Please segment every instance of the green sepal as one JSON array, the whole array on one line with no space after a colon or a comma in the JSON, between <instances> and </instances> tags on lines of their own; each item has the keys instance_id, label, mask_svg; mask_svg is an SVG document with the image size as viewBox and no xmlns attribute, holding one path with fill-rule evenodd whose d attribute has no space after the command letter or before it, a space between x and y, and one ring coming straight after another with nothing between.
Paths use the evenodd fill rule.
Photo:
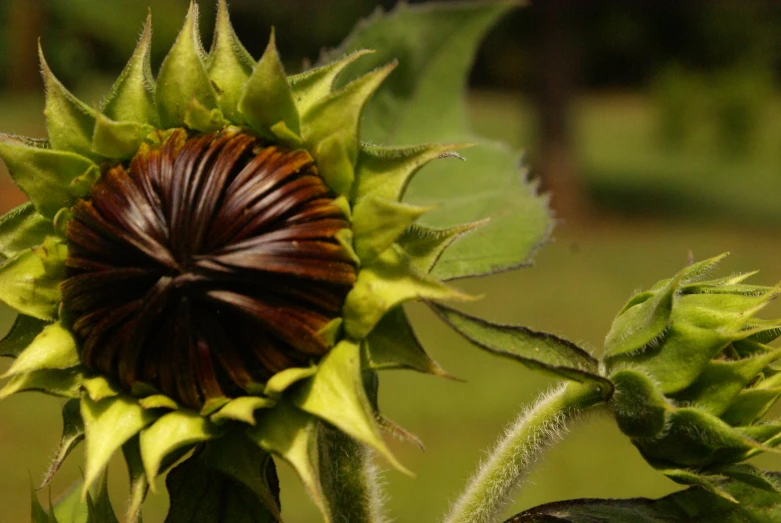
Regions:
<instances>
[{"instance_id":1,"label":"green sepal","mask_svg":"<svg viewBox=\"0 0 781 523\"><path fill-rule=\"evenodd\" d=\"M49 323L23 314L18 314L9 332L0 342L0 357L7 357L16 358Z\"/></svg>"},{"instance_id":2,"label":"green sepal","mask_svg":"<svg viewBox=\"0 0 781 523\"><path fill-rule=\"evenodd\" d=\"M46 321L51 321L57 318L58 307L61 300L59 285L62 280L62 275L47 273L53 263L64 263L64 259L59 259L63 254L56 249L50 252L43 253L29 249L13 257L0 266L0 300L12 308L25 315ZM51 256L51 260L44 261L41 256Z\"/></svg>"},{"instance_id":3,"label":"green sepal","mask_svg":"<svg viewBox=\"0 0 781 523\"><path fill-rule=\"evenodd\" d=\"M749 426L735 428L739 433L763 445L763 447L754 449L746 453L744 460L763 451L770 450L774 447L778 446L781 442L781 420L776 419L771 421Z\"/></svg>"},{"instance_id":4,"label":"green sepal","mask_svg":"<svg viewBox=\"0 0 781 523\"><path fill-rule=\"evenodd\" d=\"M316 417L300 410L286 399L282 399L275 408L262 412L257 419L257 425L248 429L247 434L252 441L264 450L281 458L293 468L301 480L308 494L320 511L326 521L330 519L323 494L319 474L319 462L317 436L319 423Z\"/></svg>"},{"instance_id":5,"label":"green sepal","mask_svg":"<svg viewBox=\"0 0 781 523\"><path fill-rule=\"evenodd\" d=\"M86 394L82 396L81 413L84 423L86 443L84 480L83 495L85 495L107 465L114 452L149 424L155 420L156 416L149 411L141 407L135 399L124 395L109 397L96 402Z\"/></svg>"},{"instance_id":6,"label":"green sepal","mask_svg":"<svg viewBox=\"0 0 781 523\"><path fill-rule=\"evenodd\" d=\"M695 471L686 469L659 469L663 473L669 478L679 484L695 486L699 487L718 497L735 504L739 503L737 499L719 486L720 481L711 478L705 475L696 473Z\"/></svg>"},{"instance_id":7,"label":"green sepal","mask_svg":"<svg viewBox=\"0 0 781 523\"><path fill-rule=\"evenodd\" d=\"M284 146L290 149L300 149L304 146L300 136L290 129L288 127L284 121L279 121L270 127L271 134L275 137L275 141Z\"/></svg>"},{"instance_id":8,"label":"green sepal","mask_svg":"<svg viewBox=\"0 0 781 523\"><path fill-rule=\"evenodd\" d=\"M52 149L60 151L69 151L97 161L101 160L100 156L93 153L91 145L97 111L79 100L62 85L52 73L44 57L42 49L39 42L39 55L46 95L44 114L46 121L47 136Z\"/></svg>"},{"instance_id":9,"label":"green sepal","mask_svg":"<svg viewBox=\"0 0 781 523\"><path fill-rule=\"evenodd\" d=\"M278 487L275 466L270 454L264 451L241 430L232 430L223 436L206 444L205 448L199 457L203 462L248 488L259 499L266 509L270 512L274 522L282 520L280 512Z\"/></svg>"},{"instance_id":10,"label":"green sepal","mask_svg":"<svg viewBox=\"0 0 781 523\"><path fill-rule=\"evenodd\" d=\"M114 383L104 376L98 375L84 380L83 386L87 394L93 402L98 402L104 399L116 396L120 394L120 389Z\"/></svg>"},{"instance_id":11,"label":"green sepal","mask_svg":"<svg viewBox=\"0 0 781 523\"><path fill-rule=\"evenodd\" d=\"M231 400L216 412L210 415L210 419L213 423L220 424L227 422L231 420L240 421L252 425L256 425L255 411L262 408L272 408L276 403L274 400L257 396L244 396Z\"/></svg>"},{"instance_id":12,"label":"green sepal","mask_svg":"<svg viewBox=\"0 0 781 523\"><path fill-rule=\"evenodd\" d=\"M361 200L353 209L353 222L354 246L356 254L364 265L370 264L384 251L393 244L402 233L430 208L414 206L372 195Z\"/></svg>"},{"instance_id":13,"label":"green sepal","mask_svg":"<svg viewBox=\"0 0 781 523\"><path fill-rule=\"evenodd\" d=\"M608 360L612 356L638 351L651 344L660 337L667 327L670 321L675 293L679 284L679 277L667 281L664 287L654 292L650 291L642 293L632 298L614 320L606 337L604 346Z\"/></svg>"},{"instance_id":14,"label":"green sepal","mask_svg":"<svg viewBox=\"0 0 781 523\"><path fill-rule=\"evenodd\" d=\"M41 244L46 236L54 233L52 221L39 214L32 203L25 203L0 217L0 256L9 258L30 247Z\"/></svg>"},{"instance_id":15,"label":"green sepal","mask_svg":"<svg viewBox=\"0 0 781 523\"><path fill-rule=\"evenodd\" d=\"M615 388L610 404L620 430L629 437L636 438L648 438L657 436L664 430L667 419L667 412L673 409L656 385L649 377L637 371L626 369L613 374L610 378Z\"/></svg>"},{"instance_id":16,"label":"green sepal","mask_svg":"<svg viewBox=\"0 0 781 523\"><path fill-rule=\"evenodd\" d=\"M46 369L64 369L76 366L80 363L77 343L70 331L57 322L46 326L42 331L22 353L14 361L10 368L0 377L4 378L20 374Z\"/></svg>"},{"instance_id":17,"label":"green sepal","mask_svg":"<svg viewBox=\"0 0 781 523\"><path fill-rule=\"evenodd\" d=\"M742 391L735 397L730 405L724 413L720 416L724 421L733 426L743 426L748 425L763 417L777 401L781 396L781 387L769 389L761 388L754 388Z\"/></svg>"},{"instance_id":18,"label":"green sepal","mask_svg":"<svg viewBox=\"0 0 781 523\"><path fill-rule=\"evenodd\" d=\"M409 147L392 148L373 145L364 143L361 147L355 170L355 183L352 189L352 200L357 202L368 195L372 195L396 201L400 200L409 181L418 170L434 159L443 158L458 158L464 160L453 151L469 146L465 144L452 145L438 144L432 144Z\"/></svg>"},{"instance_id":19,"label":"green sepal","mask_svg":"<svg viewBox=\"0 0 781 523\"><path fill-rule=\"evenodd\" d=\"M59 370L46 369L25 374L16 375L9 380L0 391L0 400L4 399L13 394L26 391L37 391L55 396L69 398L78 398L84 381L83 369L79 367Z\"/></svg>"},{"instance_id":20,"label":"green sepal","mask_svg":"<svg viewBox=\"0 0 781 523\"><path fill-rule=\"evenodd\" d=\"M102 475L101 481L95 493L95 497L94 502L90 493L86 492L87 512L87 523L119 523L114 512L109 496L108 489L108 471L106 470Z\"/></svg>"},{"instance_id":21,"label":"green sepal","mask_svg":"<svg viewBox=\"0 0 781 523\"><path fill-rule=\"evenodd\" d=\"M88 198L92 187L101 177L100 169L96 166L90 169L83 174L74 178L68 185L68 191L72 197L86 199ZM61 208L55 216L55 220L64 210L70 210L67 208Z\"/></svg>"},{"instance_id":22,"label":"green sepal","mask_svg":"<svg viewBox=\"0 0 781 523\"><path fill-rule=\"evenodd\" d=\"M141 455L139 436L137 435L129 439L122 447L123 455L127 466L130 483L130 497L126 511L126 523L138 523L141 519L141 509L149 489L149 481L145 472Z\"/></svg>"},{"instance_id":23,"label":"green sepal","mask_svg":"<svg viewBox=\"0 0 781 523\"><path fill-rule=\"evenodd\" d=\"M342 341L333 348L319 364L317 373L300 387L292 392L292 402L302 410L325 420L353 438L373 448L384 457L396 468L408 474L412 474L396 460L381 438L371 405L366 395L361 378L361 357L359 345L348 341Z\"/></svg>"},{"instance_id":24,"label":"green sepal","mask_svg":"<svg viewBox=\"0 0 781 523\"><path fill-rule=\"evenodd\" d=\"M155 93L155 81L152 73L150 56L152 39L151 12L147 17L141 37L130 59L106 96L101 108L102 114L112 120L120 122L132 122L159 127L159 119L154 99Z\"/></svg>"},{"instance_id":25,"label":"green sepal","mask_svg":"<svg viewBox=\"0 0 781 523\"><path fill-rule=\"evenodd\" d=\"M271 127L281 121L294 133L298 134L300 130L299 114L296 108L291 90L286 78L283 66L276 48L274 31L272 30L269 41L264 53L255 66L251 75L244 85L238 106L239 110L249 124L262 135L269 137Z\"/></svg>"},{"instance_id":26,"label":"green sepal","mask_svg":"<svg viewBox=\"0 0 781 523\"><path fill-rule=\"evenodd\" d=\"M34 486L32 482L32 478L30 478L31 513L31 523L56 523L57 521L51 508L51 500L50 503L50 509L48 512L44 509L39 500Z\"/></svg>"},{"instance_id":27,"label":"green sepal","mask_svg":"<svg viewBox=\"0 0 781 523\"><path fill-rule=\"evenodd\" d=\"M210 109L193 98L185 111L184 124L191 129L206 133L216 132L228 126L230 122L225 119L220 109L216 108Z\"/></svg>"},{"instance_id":28,"label":"green sepal","mask_svg":"<svg viewBox=\"0 0 781 523\"><path fill-rule=\"evenodd\" d=\"M443 229L432 229L418 224L414 224L407 228L396 241L409 256L414 269L425 274L429 274L439 259L451 244L463 235L486 224L490 220L486 219L476 222Z\"/></svg>"},{"instance_id":29,"label":"green sepal","mask_svg":"<svg viewBox=\"0 0 781 523\"><path fill-rule=\"evenodd\" d=\"M348 337L358 340L365 338L386 312L403 302L414 299L470 301L476 299L412 269L410 258L398 246L393 245L379 256L371 265L362 267L354 287L347 296L343 312L345 331Z\"/></svg>"},{"instance_id":30,"label":"green sepal","mask_svg":"<svg viewBox=\"0 0 781 523\"><path fill-rule=\"evenodd\" d=\"M400 306L392 309L385 315L367 337L365 343L369 367L376 370L401 369L409 369L450 379L455 379L443 369L425 351L416 336L402 307Z\"/></svg>"},{"instance_id":31,"label":"green sepal","mask_svg":"<svg viewBox=\"0 0 781 523\"><path fill-rule=\"evenodd\" d=\"M683 320L693 325L704 328L717 329L725 333L735 333L743 331L749 319L757 312L767 305L777 294L777 289L770 289L758 295L704 294L693 294L683 295L678 298L673 315L673 321Z\"/></svg>"},{"instance_id":32,"label":"green sepal","mask_svg":"<svg viewBox=\"0 0 781 523\"><path fill-rule=\"evenodd\" d=\"M217 437L221 431L207 419L194 412L187 410L178 410L163 415L140 432L140 449L145 471L153 491L155 491L155 479L165 458L179 449Z\"/></svg>"},{"instance_id":33,"label":"green sepal","mask_svg":"<svg viewBox=\"0 0 781 523\"><path fill-rule=\"evenodd\" d=\"M74 198L67 188L74 179L97 168L95 164L87 158L69 151L63 151L47 148L43 143L0 134L0 156L5 162L15 182L45 218L53 219L61 207L71 207Z\"/></svg>"},{"instance_id":34,"label":"green sepal","mask_svg":"<svg viewBox=\"0 0 781 523\"><path fill-rule=\"evenodd\" d=\"M777 479L754 466L747 463L742 463L738 464L731 464L710 469L709 472L714 472L763 490L776 493L781 493L781 482Z\"/></svg>"},{"instance_id":35,"label":"green sepal","mask_svg":"<svg viewBox=\"0 0 781 523\"><path fill-rule=\"evenodd\" d=\"M359 148L359 128L361 113L367 100L396 66L397 62L393 62L361 77L315 104L301 116L301 135L309 150L313 152L321 173L326 181L338 194L347 194L349 187L343 187L343 176L338 173L347 164L354 166L357 160ZM339 185L331 185L331 180L339 180Z\"/></svg>"},{"instance_id":36,"label":"green sepal","mask_svg":"<svg viewBox=\"0 0 781 523\"><path fill-rule=\"evenodd\" d=\"M657 438L640 438L632 441L647 458L672 463L684 467L700 467L717 464L734 463L744 460L750 451L760 452L768 449L716 417L696 408L685 407L669 412L667 420L667 430Z\"/></svg>"},{"instance_id":37,"label":"green sepal","mask_svg":"<svg viewBox=\"0 0 781 523\"><path fill-rule=\"evenodd\" d=\"M166 409L175 410L179 408L178 404L171 398L163 394L151 394L151 395L138 399L139 404L146 409Z\"/></svg>"},{"instance_id":38,"label":"green sepal","mask_svg":"<svg viewBox=\"0 0 781 523\"><path fill-rule=\"evenodd\" d=\"M518 362L531 369L540 371L550 375L579 382L592 382L606 400L612 392L612 383L600 375L599 364L595 358L573 343L548 333L535 331L521 326L496 324L442 305L434 305L433 310L457 332L478 347L492 354Z\"/></svg>"},{"instance_id":39,"label":"green sepal","mask_svg":"<svg viewBox=\"0 0 781 523\"><path fill-rule=\"evenodd\" d=\"M781 348L752 357L738 360L710 360L691 386L672 396L675 400L684 404L691 404L719 417L729 408L733 401L746 386L755 379L764 368L781 355Z\"/></svg>"},{"instance_id":40,"label":"green sepal","mask_svg":"<svg viewBox=\"0 0 781 523\"><path fill-rule=\"evenodd\" d=\"M154 127L148 124L131 121L115 121L102 115L98 115L94 129L92 147L95 152L107 158L125 160L132 158L138 150L140 146L154 130Z\"/></svg>"},{"instance_id":41,"label":"green sepal","mask_svg":"<svg viewBox=\"0 0 781 523\"><path fill-rule=\"evenodd\" d=\"M663 394L672 394L682 390L691 385L709 363L712 358L718 354L733 340L729 337L716 330L694 326L682 321L673 322L666 332L662 344L650 347L638 354L621 354L610 359L610 365L629 365L651 376L658 381Z\"/></svg>"},{"instance_id":42,"label":"green sepal","mask_svg":"<svg viewBox=\"0 0 781 523\"><path fill-rule=\"evenodd\" d=\"M216 89L219 107L227 119L238 124L244 123L243 116L238 109L243 87L251 75L255 65L255 61L236 35L230 20L226 0L219 0L212 44L206 63L206 69L211 80Z\"/></svg>"},{"instance_id":43,"label":"green sepal","mask_svg":"<svg viewBox=\"0 0 781 523\"><path fill-rule=\"evenodd\" d=\"M221 521L230 522L276 523L281 520L277 501L278 485L273 462L267 454L255 446L240 434L229 433L223 437L205 444L204 448L172 470L165 481L171 499L170 508L166 521L202 523Z\"/></svg>"},{"instance_id":44,"label":"green sepal","mask_svg":"<svg viewBox=\"0 0 781 523\"><path fill-rule=\"evenodd\" d=\"M267 382L264 389L263 394L268 397L276 400L280 398L283 392L295 383L312 376L317 373L318 367L314 366L308 367L294 367L283 370L273 375Z\"/></svg>"},{"instance_id":45,"label":"green sepal","mask_svg":"<svg viewBox=\"0 0 781 523\"><path fill-rule=\"evenodd\" d=\"M348 195L351 187L354 181L354 167L343 138L337 135L326 137L316 145L313 155L317 161L320 173L327 184L333 191L340 195Z\"/></svg>"},{"instance_id":46,"label":"green sepal","mask_svg":"<svg viewBox=\"0 0 781 523\"><path fill-rule=\"evenodd\" d=\"M75 398L66 402L62 408L62 413L63 429L60 441L56 452L45 474L42 483L38 488L41 489L48 485L65 460L71 452L84 438L84 426L80 411L80 400Z\"/></svg>"},{"instance_id":47,"label":"green sepal","mask_svg":"<svg viewBox=\"0 0 781 523\"><path fill-rule=\"evenodd\" d=\"M334 89L334 81L343 70L353 62L362 56L373 53L373 50L361 49L347 55L326 65L297 74L289 76L287 80L290 85L294 100L299 114L303 114L319 101L327 97Z\"/></svg>"},{"instance_id":48,"label":"green sepal","mask_svg":"<svg viewBox=\"0 0 781 523\"><path fill-rule=\"evenodd\" d=\"M69 208L61 208L56 214L53 220L54 233L61 238L65 239L67 236L67 225L73 217L73 211Z\"/></svg>"},{"instance_id":49,"label":"green sepal","mask_svg":"<svg viewBox=\"0 0 781 523\"><path fill-rule=\"evenodd\" d=\"M186 115L193 101L210 110L218 107L217 97L205 68L202 47L198 30L198 6L192 1L186 17L185 24L163 62L158 75L155 97L162 128L180 127L185 124Z\"/></svg>"},{"instance_id":50,"label":"green sepal","mask_svg":"<svg viewBox=\"0 0 781 523\"><path fill-rule=\"evenodd\" d=\"M682 283L687 284L700 280L710 272L724 259L730 254L726 252L711 258L690 264L679 272L678 277Z\"/></svg>"}]
</instances>

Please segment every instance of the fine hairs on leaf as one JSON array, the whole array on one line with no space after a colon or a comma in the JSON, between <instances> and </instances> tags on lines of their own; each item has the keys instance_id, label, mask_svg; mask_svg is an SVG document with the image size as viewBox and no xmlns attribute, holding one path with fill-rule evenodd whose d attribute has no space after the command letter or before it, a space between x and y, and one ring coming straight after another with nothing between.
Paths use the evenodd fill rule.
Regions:
<instances>
[{"instance_id":1,"label":"fine hairs on leaf","mask_svg":"<svg viewBox=\"0 0 781 523\"><path fill-rule=\"evenodd\" d=\"M491 523L495 521L509 502L514 491L523 484L532 468L547 448L563 439L568 431L567 424L572 418L566 410L560 408L560 401L568 386L566 384L542 394L532 407L525 410L507 429L488 458L483 461L470 481L465 493L456 501L446 519L446 523ZM482 490L479 496L475 496L477 490Z\"/></svg>"}]
</instances>

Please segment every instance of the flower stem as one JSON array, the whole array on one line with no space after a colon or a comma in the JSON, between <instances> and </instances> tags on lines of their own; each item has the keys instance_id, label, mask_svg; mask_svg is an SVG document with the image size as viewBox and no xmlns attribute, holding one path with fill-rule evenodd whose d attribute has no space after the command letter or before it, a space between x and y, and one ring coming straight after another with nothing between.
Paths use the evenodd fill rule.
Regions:
<instances>
[{"instance_id":1,"label":"flower stem","mask_svg":"<svg viewBox=\"0 0 781 523\"><path fill-rule=\"evenodd\" d=\"M511 498L512 493L524 481L534 464L545 449L562 438L567 428L567 424L587 408L604 401L604 392L594 385L570 382L543 396L512 425L470 481L465 491L454 505L445 521L449 523L494 523Z\"/></svg>"},{"instance_id":2,"label":"flower stem","mask_svg":"<svg viewBox=\"0 0 781 523\"><path fill-rule=\"evenodd\" d=\"M331 523L384 523L388 520L384 516L377 467L373 462L371 450L340 431L324 425L321 429L320 444L320 466L322 487L328 504Z\"/></svg>"}]
</instances>

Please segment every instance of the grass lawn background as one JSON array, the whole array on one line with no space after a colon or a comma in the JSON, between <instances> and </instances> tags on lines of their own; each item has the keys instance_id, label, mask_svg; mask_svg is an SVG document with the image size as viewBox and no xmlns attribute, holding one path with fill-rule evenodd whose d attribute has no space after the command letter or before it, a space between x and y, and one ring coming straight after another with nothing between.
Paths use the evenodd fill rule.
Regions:
<instances>
[{"instance_id":1,"label":"grass lawn background","mask_svg":"<svg viewBox=\"0 0 781 523\"><path fill-rule=\"evenodd\" d=\"M768 284L781 280L779 229L781 216L781 104L769 105L755 144L745 157L728 159L705 142L670 151L656 144L654 107L642 96L611 95L582 99L575 108L576 143L582 171L594 199L607 214L587 224L559 224L554 242L541 250L534 267L459 284L464 290L485 295L483 300L464 309L497 321L517 323L560 334L598 353L613 316L633 291L673 274L686 263L690 250L699 260L728 250L734 254L722 264L723 273L761 269L753 281ZM380 394L384 413L423 439L426 453L402 442L390 442L401 461L418 475L412 479L390 469L384 474L392 517L401 522L436 522L506 423L541 392L554 383L514 363L494 358L467 344L441 324L422 306L409 307L419 335L434 358L466 384L400 371L383 373ZM594 415L582 421L567 440L548 453L507 515L546 501L575 497L660 496L678 487L648 467L608 419ZM29 520L29 477L38 482L59 438L59 400L30 392L0 403L0 523ZM489 136L505 139L515 146L534 143L529 107L523 100L503 94L479 93L470 99L476 128ZM0 131L40 136L42 99L0 100ZM288 523L318 521L315 511L290 471L280 465L283 510ZM53 483L54 496L80 475L83 457L78 448ZM110 471L115 509L123 510L126 482L122 462L116 459ZM163 493L150 496L145 513L147 522L162 521L166 501ZM0 182L0 202L18 203L18 196L7 184ZM8 327L11 316L0 312L0 331ZM765 458L763 465L781 467L781 461ZM642 217L623 218L632 211L639 211ZM781 313L777 303L768 312Z\"/></svg>"}]
</instances>

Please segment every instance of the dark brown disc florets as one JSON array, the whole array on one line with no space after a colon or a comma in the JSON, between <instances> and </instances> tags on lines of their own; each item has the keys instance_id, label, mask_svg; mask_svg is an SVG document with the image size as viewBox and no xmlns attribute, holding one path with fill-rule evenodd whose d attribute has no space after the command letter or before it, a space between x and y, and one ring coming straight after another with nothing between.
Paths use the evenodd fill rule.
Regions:
<instances>
[{"instance_id":1,"label":"dark brown disc florets","mask_svg":"<svg viewBox=\"0 0 781 523\"><path fill-rule=\"evenodd\" d=\"M240 395L284 368L310 365L330 348L320 331L339 315L343 302L356 277L356 267L350 253L337 239L338 233L350 226L306 151L264 146L252 136L227 132L189 137L179 129L159 147L143 147L128 164L109 168L92 188L89 199L79 200L72 209L73 217L67 225L69 278L62 284L63 302L81 346L81 360L88 368L112 377L128 390L139 384L148 384L187 406L200 408L208 399Z\"/></svg>"}]
</instances>

